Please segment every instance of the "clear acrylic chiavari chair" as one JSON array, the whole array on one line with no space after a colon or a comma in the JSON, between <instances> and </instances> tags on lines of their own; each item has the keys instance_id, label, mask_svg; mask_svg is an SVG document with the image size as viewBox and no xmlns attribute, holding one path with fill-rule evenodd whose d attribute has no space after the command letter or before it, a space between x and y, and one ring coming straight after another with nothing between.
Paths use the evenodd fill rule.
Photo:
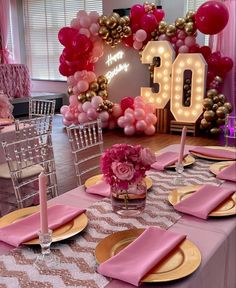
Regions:
<instances>
[{"instance_id":1,"label":"clear acrylic chiavari chair","mask_svg":"<svg viewBox=\"0 0 236 288\"><path fill-rule=\"evenodd\" d=\"M29 117L30 119L36 116L36 117L43 116L53 116L55 113L55 107L56 103L55 100L47 100L37 99L31 98L29 101Z\"/></svg>"},{"instance_id":2,"label":"clear acrylic chiavari chair","mask_svg":"<svg viewBox=\"0 0 236 288\"><path fill-rule=\"evenodd\" d=\"M18 140L35 137L35 136L47 134L52 132L52 116L41 116L43 117L39 117L30 119L22 120L16 119L15 121L15 125L16 139Z\"/></svg>"},{"instance_id":3,"label":"clear acrylic chiavari chair","mask_svg":"<svg viewBox=\"0 0 236 288\"><path fill-rule=\"evenodd\" d=\"M67 132L72 152L77 181L77 185L81 185L88 177L92 176L99 171L99 163L100 157L103 152L103 140L101 122L99 118L97 121L93 121L78 125L77 126L67 127Z\"/></svg>"},{"instance_id":4,"label":"clear acrylic chiavari chair","mask_svg":"<svg viewBox=\"0 0 236 288\"><path fill-rule=\"evenodd\" d=\"M3 169L2 165L0 165L0 178L8 179L12 181L18 208L22 208L27 206L27 200L38 195L38 176L42 170L47 176L47 192L52 198L58 195L56 172L51 136L51 132L43 135L39 135L10 143L2 142L7 164L9 169ZM25 192L24 188L30 184L30 191Z\"/></svg>"}]
</instances>

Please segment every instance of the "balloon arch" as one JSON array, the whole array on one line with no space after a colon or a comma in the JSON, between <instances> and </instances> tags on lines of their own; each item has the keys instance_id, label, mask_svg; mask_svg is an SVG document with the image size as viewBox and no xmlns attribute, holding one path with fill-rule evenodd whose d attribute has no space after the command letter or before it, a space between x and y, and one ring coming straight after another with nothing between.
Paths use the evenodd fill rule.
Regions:
<instances>
[{"instance_id":1,"label":"balloon arch","mask_svg":"<svg viewBox=\"0 0 236 288\"><path fill-rule=\"evenodd\" d=\"M215 1L209 1L200 6L196 12L188 11L185 17L176 19L175 24L167 24L164 20L165 12L161 9L157 9L155 5L146 2L142 5L138 4L131 7L130 16L121 16L115 12L108 16L99 16L97 12L91 12L79 11L76 18L72 19L70 27L63 27L58 34L58 38L61 44L65 46L61 55L59 70L61 74L68 77L69 106L64 105L61 109L64 125L68 126L73 124L84 123L91 120L101 119L103 128L113 129L118 126L124 129L125 135L132 135L136 133L144 133L149 136L155 133L155 125L157 121L155 114L155 106L151 103L146 103L141 95L134 98L128 97L123 98L120 103L109 102L107 89L108 81L106 77L102 75L97 77L94 71L94 65L103 54L104 44L113 47L120 43L141 52L149 41L167 41L171 44L177 55L181 53L201 53L208 65L206 94L202 104L204 112L201 121L200 128L212 134L219 134L221 130L220 126L224 125L226 115L232 112L232 106L221 92L222 86L225 76L233 68L233 62L231 58L222 56L220 51L212 52L210 47L198 45L196 40L197 30L205 34L216 34L223 30L228 21L229 13L223 3ZM185 79L183 88L185 106L190 106L191 100L191 79ZM154 62L150 67L152 78L155 65Z\"/></svg>"}]
</instances>

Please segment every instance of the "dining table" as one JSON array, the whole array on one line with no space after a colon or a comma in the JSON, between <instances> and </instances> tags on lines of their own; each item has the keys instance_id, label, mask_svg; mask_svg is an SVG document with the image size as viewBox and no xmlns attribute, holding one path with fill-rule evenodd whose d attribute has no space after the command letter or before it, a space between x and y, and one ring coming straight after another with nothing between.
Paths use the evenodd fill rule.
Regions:
<instances>
[{"instance_id":1,"label":"dining table","mask_svg":"<svg viewBox=\"0 0 236 288\"><path fill-rule=\"evenodd\" d=\"M60 259L58 266L48 271L38 271L32 265L38 253L40 253L39 247L25 245L15 248L3 242L0 242L0 287L85 287L130 288L136 286L114 279L106 278L98 273L95 255L95 249L98 243L107 236L118 231L135 228L146 228L150 226L157 226L173 232L185 234L198 248L201 254L201 262L197 270L185 277L162 282L157 281L153 283L141 283L139 287L188 288L236 288L236 219L235 215L224 217L210 217L206 220L175 211L168 199L169 192L177 187L173 180L176 176L176 171L170 168L164 171L149 170L147 176L153 180L153 185L148 193L145 211L140 216L132 217L121 216L112 212L109 198L87 193L84 185L78 187L48 201L48 206L58 204L68 205L81 208L85 208L88 219L88 225L83 231L72 237L52 244L51 249ZM184 168L183 176L186 186L208 184L224 187L230 187L235 188L235 183L217 179L213 173L209 171L209 166L216 162L209 159L196 158L192 164ZM173 144L157 152L179 151L179 144ZM184 153L188 153L194 146L186 145Z\"/></svg>"}]
</instances>

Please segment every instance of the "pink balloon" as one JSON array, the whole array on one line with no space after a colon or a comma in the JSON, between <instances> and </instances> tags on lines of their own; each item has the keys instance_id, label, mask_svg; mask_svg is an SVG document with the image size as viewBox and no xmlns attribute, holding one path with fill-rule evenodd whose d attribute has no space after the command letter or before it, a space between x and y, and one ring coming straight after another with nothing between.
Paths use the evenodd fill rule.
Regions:
<instances>
[{"instance_id":1,"label":"pink balloon","mask_svg":"<svg viewBox=\"0 0 236 288\"><path fill-rule=\"evenodd\" d=\"M88 16L86 11L84 10L80 10L81 11L78 11L76 16L78 17L76 18L87 17Z\"/></svg>"},{"instance_id":2,"label":"pink balloon","mask_svg":"<svg viewBox=\"0 0 236 288\"><path fill-rule=\"evenodd\" d=\"M104 122L108 121L109 117L109 113L107 111L103 111L99 113L98 118L101 119L102 122Z\"/></svg>"},{"instance_id":3,"label":"pink balloon","mask_svg":"<svg viewBox=\"0 0 236 288\"><path fill-rule=\"evenodd\" d=\"M95 11L93 11L89 13L89 17L91 21L91 22L96 23L97 23L99 18L99 14Z\"/></svg>"},{"instance_id":4,"label":"pink balloon","mask_svg":"<svg viewBox=\"0 0 236 288\"><path fill-rule=\"evenodd\" d=\"M144 131L147 127L147 123L143 120L139 120L138 122L137 120L135 127L136 125L136 130L139 131Z\"/></svg>"},{"instance_id":5,"label":"pink balloon","mask_svg":"<svg viewBox=\"0 0 236 288\"><path fill-rule=\"evenodd\" d=\"M146 113L154 113L155 112L155 108L154 104L150 103L146 103L148 104L145 104L145 109Z\"/></svg>"},{"instance_id":6,"label":"pink balloon","mask_svg":"<svg viewBox=\"0 0 236 288\"><path fill-rule=\"evenodd\" d=\"M89 120L96 120L98 116L98 114L94 108L89 108L87 111L87 115Z\"/></svg>"},{"instance_id":7,"label":"pink balloon","mask_svg":"<svg viewBox=\"0 0 236 288\"><path fill-rule=\"evenodd\" d=\"M84 80L80 80L77 84L77 85L79 92L84 92L88 90L89 89L89 85L88 81Z\"/></svg>"},{"instance_id":8,"label":"pink balloon","mask_svg":"<svg viewBox=\"0 0 236 288\"><path fill-rule=\"evenodd\" d=\"M74 114L72 112L68 111L67 111L64 116L64 118L68 121L73 121L74 117Z\"/></svg>"},{"instance_id":9,"label":"pink balloon","mask_svg":"<svg viewBox=\"0 0 236 288\"><path fill-rule=\"evenodd\" d=\"M76 71L74 75L75 81L77 81L76 84L80 79L81 75L81 71L77 71L77 73Z\"/></svg>"},{"instance_id":10,"label":"pink balloon","mask_svg":"<svg viewBox=\"0 0 236 288\"><path fill-rule=\"evenodd\" d=\"M195 45L196 43L196 38L193 36L187 36L184 40L184 44L189 47L191 47Z\"/></svg>"},{"instance_id":11,"label":"pink balloon","mask_svg":"<svg viewBox=\"0 0 236 288\"><path fill-rule=\"evenodd\" d=\"M79 18L79 22L82 27L85 28L89 28L91 24L91 21L89 17L87 16L83 16Z\"/></svg>"},{"instance_id":12,"label":"pink balloon","mask_svg":"<svg viewBox=\"0 0 236 288\"><path fill-rule=\"evenodd\" d=\"M82 106L83 111L86 112L91 108L92 108L92 106L91 102L87 101L83 103Z\"/></svg>"},{"instance_id":13,"label":"pink balloon","mask_svg":"<svg viewBox=\"0 0 236 288\"><path fill-rule=\"evenodd\" d=\"M137 50L139 50L143 47L143 43L141 42L139 42L135 40L133 43L133 48Z\"/></svg>"},{"instance_id":14,"label":"pink balloon","mask_svg":"<svg viewBox=\"0 0 236 288\"><path fill-rule=\"evenodd\" d=\"M77 110L78 108L78 112L83 112L82 105L82 103L78 103Z\"/></svg>"},{"instance_id":15,"label":"pink balloon","mask_svg":"<svg viewBox=\"0 0 236 288\"><path fill-rule=\"evenodd\" d=\"M89 29L92 35L96 36L97 34L98 36L99 25L96 23L92 23Z\"/></svg>"},{"instance_id":16,"label":"pink balloon","mask_svg":"<svg viewBox=\"0 0 236 288\"><path fill-rule=\"evenodd\" d=\"M175 44L177 48L178 48L184 45L184 44L183 40L179 39L180 40L177 40Z\"/></svg>"},{"instance_id":17,"label":"pink balloon","mask_svg":"<svg viewBox=\"0 0 236 288\"><path fill-rule=\"evenodd\" d=\"M155 132L155 127L152 125L151 125L147 126L147 127L144 131L145 134L151 136L149 135L153 135Z\"/></svg>"},{"instance_id":18,"label":"pink balloon","mask_svg":"<svg viewBox=\"0 0 236 288\"><path fill-rule=\"evenodd\" d=\"M90 84L92 81L96 80L96 76L94 72L90 71L88 71L87 75L87 79Z\"/></svg>"},{"instance_id":19,"label":"pink balloon","mask_svg":"<svg viewBox=\"0 0 236 288\"><path fill-rule=\"evenodd\" d=\"M78 101L77 96L75 95L71 95L69 98L69 103L72 105L76 105L77 107Z\"/></svg>"},{"instance_id":20,"label":"pink balloon","mask_svg":"<svg viewBox=\"0 0 236 288\"><path fill-rule=\"evenodd\" d=\"M90 36L90 31L86 28L81 28L79 31L79 33L85 35L89 38Z\"/></svg>"},{"instance_id":21,"label":"pink balloon","mask_svg":"<svg viewBox=\"0 0 236 288\"><path fill-rule=\"evenodd\" d=\"M95 47L94 47L92 51L92 56L94 57L101 58L99 57L103 56L103 47L97 47L99 46Z\"/></svg>"},{"instance_id":22,"label":"pink balloon","mask_svg":"<svg viewBox=\"0 0 236 288\"><path fill-rule=\"evenodd\" d=\"M63 124L68 127L69 126L74 122L69 121L64 118L63 119Z\"/></svg>"},{"instance_id":23,"label":"pink balloon","mask_svg":"<svg viewBox=\"0 0 236 288\"><path fill-rule=\"evenodd\" d=\"M74 86L78 83L77 82L75 78L73 77L75 76L69 76L67 79L67 81L68 85L73 87Z\"/></svg>"},{"instance_id":24,"label":"pink balloon","mask_svg":"<svg viewBox=\"0 0 236 288\"><path fill-rule=\"evenodd\" d=\"M139 109L138 108L145 110L145 104L142 102L136 102L134 105L135 109Z\"/></svg>"},{"instance_id":25,"label":"pink balloon","mask_svg":"<svg viewBox=\"0 0 236 288\"><path fill-rule=\"evenodd\" d=\"M150 113L148 113L145 118L146 123L149 125L153 125L157 122L157 118L154 114Z\"/></svg>"},{"instance_id":26,"label":"pink balloon","mask_svg":"<svg viewBox=\"0 0 236 288\"><path fill-rule=\"evenodd\" d=\"M75 18L71 20L70 25L71 27L79 30L80 28L80 24L77 18Z\"/></svg>"},{"instance_id":27,"label":"pink balloon","mask_svg":"<svg viewBox=\"0 0 236 288\"><path fill-rule=\"evenodd\" d=\"M62 115L66 115L65 114L69 109L70 108L66 105L64 105L60 108L60 112Z\"/></svg>"},{"instance_id":28,"label":"pink balloon","mask_svg":"<svg viewBox=\"0 0 236 288\"><path fill-rule=\"evenodd\" d=\"M158 38L158 40L165 41L170 41L170 40L169 36L168 36L164 34L160 35Z\"/></svg>"},{"instance_id":29,"label":"pink balloon","mask_svg":"<svg viewBox=\"0 0 236 288\"><path fill-rule=\"evenodd\" d=\"M86 113L84 112L80 113L78 116L78 120L80 124L81 124L85 123L89 121Z\"/></svg>"},{"instance_id":30,"label":"pink balloon","mask_svg":"<svg viewBox=\"0 0 236 288\"><path fill-rule=\"evenodd\" d=\"M171 43L175 44L177 41L178 39L175 35L173 38L172 36L170 40L171 42Z\"/></svg>"},{"instance_id":31,"label":"pink balloon","mask_svg":"<svg viewBox=\"0 0 236 288\"><path fill-rule=\"evenodd\" d=\"M136 103L137 102L144 102L143 98L141 97L143 96L138 96L134 98L134 102Z\"/></svg>"},{"instance_id":32,"label":"pink balloon","mask_svg":"<svg viewBox=\"0 0 236 288\"><path fill-rule=\"evenodd\" d=\"M112 115L116 118L119 118L122 114L122 110L120 106L120 104L116 103L113 105L112 111Z\"/></svg>"},{"instance_id":33,"label":"pink balloon","mask_svg":"<svg viewBox=\"0 0 236 288\"><path fill-rule=\"evenodd\" d=\"M188 53L189 51L189 47L185 45L181 45L183 46L179 47L178 52L181 53Z\"/></svg>"},{"instance_id":34,"label":"pink balloon","mask_svg":"<svg viewBox=\"0 0 236 288\"><path fill-rule=\"evenodd\" d=\"M135 39L139 42L143 42L147 37L147 32L145 30L141 29L140 29L136 31L135 35Z\"/></svg>"},{"instance_id":35,"label":"pink balloon","mask_svg":"<svg viewBox=\"0 0 236 288\"><path fill-rule=\"evenodd\" d=\"M74 86L72 90L74 95L78 95L80 92L77 86Z\"/></svg>"},{"instance_id":36,"label":"pink balloon","mask_svg":"<svg viewBox=\"0 0 236 288\"><path fill-rule=\"evenodd\" d=\"M132 125L128 125L124 127L124 133L128 136L133 136L131 135L135 134L135 127Z\"/></svg>"},{"instance_id":37,"label":"pink balloon","mask_svg":"<svg viewBox=\"0 0 236 288\"><path fill-rule=\"evenodd\" d=\"M187 36L185 32L181 30L180 30L177 35L178 39L184 40L186 37Z\"/></svg>"},{"instance_id":38,"label":"pink balloon","mask_svg":"<svg viewBox=\"0 0 236 288\"><path fill-rule=\"evenodd\" d=\"M102 97L98 96L94 96L93 98L92 96L91 103L94 108L98 108L100 106L98 105L103 103L103 101Z\"/></svg>"},{"instance_id":39,"label":"pink balloon","mask_svg":"<svg viewBox=\"0 0 236 288\"><path fill-rule=\"evenodd\" d=\"M143 109L139 108L137 108L136 110L135 108L134 115L136 120L143 120L145 117L145 111Z\"/></svg>"},{"instance_id":40,"label":"pink balloon","mask_svg":"<svg viewBox=\"0 0 236 288\"><path fill-rule=\"evenodd\" d=\"M125 126L125 120L124 116L122 116L118 118L117 123L119 127L124 128Z\"/></svg>"},{"instance_id":41,"label":"pink balloon","mask_svg":"<svg viewBox=\"0 0 236 288\"><path fill-rule=\"evenodd\" d=\"M129 113L130 114L134 114L134 110L130 108L127 108L124 113L125 114Z\"/></svg>"},{"instance_id":42,"label":"pink balloon","mask_svg":"<svg viewBox=\"0 0 236 288\"><path fill-rule=\"evenodd\" d=\"M135 121L134 115L130 113L126 113L124 117L124 120L126 125L133 124Z\"/></svg>"}]
</instances>

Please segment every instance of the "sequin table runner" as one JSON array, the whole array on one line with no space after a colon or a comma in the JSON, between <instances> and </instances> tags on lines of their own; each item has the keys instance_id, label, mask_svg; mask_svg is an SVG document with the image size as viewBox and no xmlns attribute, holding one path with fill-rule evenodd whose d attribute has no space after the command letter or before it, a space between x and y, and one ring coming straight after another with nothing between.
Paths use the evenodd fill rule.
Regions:
<instances>
[{"instance_id":1,"label":"sequin table runner","mask_svg":"<svg viewBox=\"0 0 236 288\"><path fill-rule=\"evenodd\" d=\"M109 282L109 280L96 272L97 265L94 253L97 243L102 239L112 233L126 229L139 228L144 228L152 225L167 229L175 223L181 216L172 207L167 200L168 191L174 188L173 179L175 175L175 171L168 171L162 172L150 171L149 175L153 180L153 186L148 195L145 212L137 217L126 217L117 215L111 211L110 199L106 199L95 203L87 209L86 213L89 219L88 227L82 232L74 237L52 245L53 251L60 259L60 263L57 268L51 269L47 271L39 271L32 266L39 251L37 248L22 247L22 248L13 250L6 255L0 256L0 287L8 288L17 287L57 287L78 287L101 288L106 286ZM208 161L198 160L192 168L185 169L184 175L188 185L193 185L205 183L215 183L215 178L207 169L212 162Z\"/></svg>"}]
</instances>

